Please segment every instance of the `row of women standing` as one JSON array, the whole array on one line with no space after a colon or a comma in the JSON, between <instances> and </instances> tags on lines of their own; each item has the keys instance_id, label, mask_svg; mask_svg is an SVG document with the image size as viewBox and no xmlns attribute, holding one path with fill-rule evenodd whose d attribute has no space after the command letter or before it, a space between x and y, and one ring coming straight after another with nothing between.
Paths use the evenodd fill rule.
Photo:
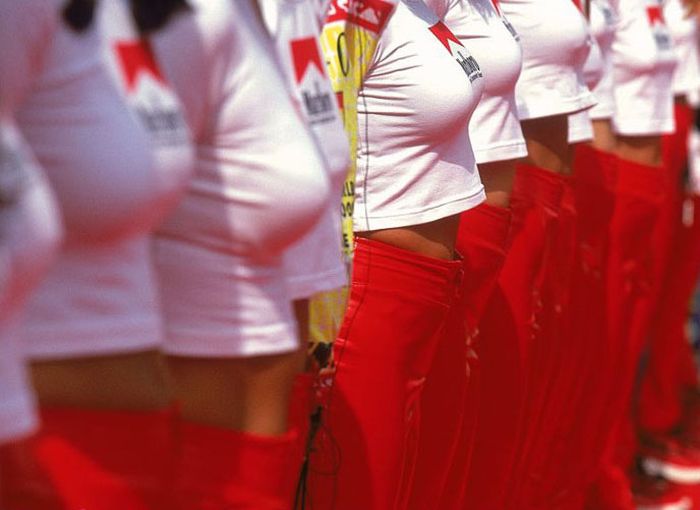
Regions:
<instances>
[{"instance_id":1,"label":"row of women standing","mask_svg":"<svg viewBox=\"0 0 700 510\"><path fill-rule=\"evenodd\" d=\"M531 1L453 0L350 1L146 0L0 0L0 111L2 115L3 287L0 477L3 509L282 509L286 508L411 509L597 508L630 488L612 449L626 409L655 298L669 261L654 260L650 235L665 204L674 229L673 168L662 160L661 135L674 132L672 82L676 60L661 4L654 0ZM304 369L310 297L346 284L338 208L343 190L354 190L354 253L348 305L332 358L314 385ZM324 21L346 24L337 45L318 44ZM365 68L357 89L337 87L340 75ZM677 94L700 89L697 61ZM370 55L356 50L370 39L377 44ZM350 162L354 187L342 183Z\"/></svg>"}]
</instances>

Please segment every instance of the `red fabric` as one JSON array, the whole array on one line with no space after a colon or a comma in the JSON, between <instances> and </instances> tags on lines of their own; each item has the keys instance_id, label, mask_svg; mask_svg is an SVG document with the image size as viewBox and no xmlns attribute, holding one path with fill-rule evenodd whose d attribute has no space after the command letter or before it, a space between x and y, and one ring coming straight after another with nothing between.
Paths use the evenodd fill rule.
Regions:
<instances>
[{"instance_id":1,"label":"red fabric","mask_svg":"<svg viewBox=\"0 0 700 510\"><path fill-rule=\"evenodd\" d=\"M289 510L299 467L293 454L297 448L297 433L293 431L281 436L262 436L184 422L181 425L181 455L174 493L176 497L176 509L189 510Z\"/></svg>"},{"instance_id":2,"label":"red fabric","mask_svg":"<svg viewBox=\"0 0 700 510\"><path fill-rule=\"evenodd\" d=\"M463 503L457 495L463 491L470 460L476 423L476 399L478 395L478 359L474 351L473 342L478 333L477 324L494 286L504 259L510 220L510 210L483 204L462 214L457 247L463 258L465 276L459 302L450 312L444 337L439 343L431 369L427 379L421 402L421 426L414 482L409 508L438 508L445 510L461 508Z\"/></svg>"},{"instance_id":3,"label":"red fabric","mask_svg":"<svg viewBox=\"0 0 700 510\"><path fill-rule=\"evenodd\" d=\"M608 230L614 207L614 192L617 175L617 157L580 144L576 149L572 187L576 210L574 261L569 282L571 291L567 318L559 346L562 354L559 368L560 378L553 381L553 395L547 400L557 413L549 415L551 434L543 434L543 439L550 442L549 448L538 446L550 453L547 469L543 471L543 491L538 498L550 508L581 509L593 468L590 452L597 447L589 442L600 425L600 402L605 400L605 390L598 375L600 360L606 356L609 345L606 329L606 263L609 247Z\"/></svg>"},{"instance_id":4,"label":"red fabric","mask_svg":"<svg viewBox=\"0 0 700 510\"><path fill-rule=\"evenodd\" d=\"M560 178L551 172L522 164L517 170L512 197L512 221L509 250L496 286L484 312L479 328L477 347L481 368L478 415L471 466L466 485L466 507L484 510L512 508L506 505L511 474L515 458L514 454L524 427L524 397L529 389L527 375L539 318L539 300L543 291L547 256L561 201L562 185Z\"/></svg>"},{"instance_id":5,"label":"red fabric","mask_svg":"<svg viewBox=\"0 0 700 510\"><path fill-rule=\"evenodd\" d=\"M686 105L676 104L676 133L664 137L664 159L670 175L669 190L670 196L666 204L669 227L668 244L664 259L658 262L664 266L658 268L659 278L659 296L655 304L651 326L649 361L640 391L638 424L649 433L667 433L680 424L682 416L682 402L688 383L695 388L696 378L689 379L688 360L693 358L685 333L689 302L700 272L700 211L696 210L700 203L696 197L686 197L683 192L682 176L687 167L688 138L693 119L692 110ZM684 212L684 207L691 208Z\"/></svg>"},{"instance_id":6,"label":"red fabric","mask_svg":"<svg viewBox=\"0 0 700 510\"><path fill-rule=\"evenodd\" d=\"M574 190L570 179L558 175L563 188L563 193L557 220L553 227L545 254L546 271L542 288L540 310L528 367L528 392L523 413L524 430L517 454L518 462L512 475L513 487L509 506L513 508L556 508L562 498L568 496L555 481L560 482L561 467L556 460L568 441L561 436L561 422L571 417L567 414L576 414L578 409L569 407L571 397L570 392L578 379L576 374L580 357L578 346L573 340L569 326L569 303L576 249L576 211ZM556 470L549 469L556 463Z\"/></svg>"},{"instance_id":7,"label":"red fabric","mask_svg":"<svg viewBox=\"0 0 700 510\"><path fill-rule=\"evenodd\" d=\"M43 427L37 437L25 443L6 449L2 457L3 498L1 507L5 510L160 510L172 509L172 502L169 498L175 450L174 432L175 416L173 411L143 413L52 408L42 410Z\"/></svg>"},{"instance_id":8,"label":"red fabric","mask_svg":"<svg viewBox=\"0 0 700 510\"><path fill-rule=\"evenodd\" d=\"M615 207L610 230L610 248L607 269L607 283L608 349L598 364L597 375L600 380L602 400L592 409L592 414L599 417L598 426L586 441L590 447L585 461L596 468L591 474L592 487L589 500L591 510L598 504L592 495L597 495L598 500L619 499L619 495L629 491L629 483L618 476L620 471L625 472L630 457L627 433L632 393L643 343L632 326L634 317L639 317L639 311L650 298L653 279L652 235L664 198L666 175L662 168L647 166L619 159ZM614 482L605 477L616 475ZM606 493L613 489L617 494Z\"/></svg>"},{"instance_id":9,"label":"red fabric","mask_svg":"<svg viewBox=\"0 0 700 510\"><path fill-rule=\"evenodd\" d=\"M407 508L415 462L421 418L420 398L448 312L453 305L461 282L462 262L433 259L377 242L357 238L348 308L338 337L334 345L334 370L324 402L324 419L311 458L309 477L310 508L394 510Z\"/></svg>"}]
</instances>

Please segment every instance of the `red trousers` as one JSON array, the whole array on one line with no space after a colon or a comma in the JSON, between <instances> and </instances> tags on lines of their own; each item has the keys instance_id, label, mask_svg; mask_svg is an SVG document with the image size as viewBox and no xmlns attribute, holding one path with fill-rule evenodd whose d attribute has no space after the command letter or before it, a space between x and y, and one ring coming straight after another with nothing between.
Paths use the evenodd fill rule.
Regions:
<instances>
[{"instance_id":1,"label":"red trousers","mask_svg":"<svg viewBox=\"0 0 700 510\"><path fill-rule=\"evenodd\" d=\"M5 448L1 461L2 483L2 501L0 506L5 510L165 510L174 508L170 498L175 460L175 415L172 411L158 412L142 412L94 411L71 409L43 409L42 414L42 429L38 435L25 443Z\"/></svg>"},{"instance_id":2,"label":"red trousers","mask_svg":"<svg viewBox=\"0 0 700 510\"><path fill-rule=\"evenodd\" d=\"M688 168L688 139L693 120L693 111L685 104L676 104L676 133L664 137L663 143L665 164L669 171L670 182L669 186L670 196L666 203L669 232L666 236L668 245L662 267L658 269L660 277L658 283L659 295L650 318L649 359L640 391L638 407L639 426L649 432L661 433L668 432L678 425L682 417L682 403L684 391L697 385L692 353L685 334L689 302L700 272L700 213L696 206L700 205L697 197L686 196L683 189L683 174Z\"/></svg>"},{"instance_id":3,"label":"red trousers","mask_svg":"<svg viewBox=\"0 0 700 510\"><path fill-rule=\"evenodd\" d=\"M359 238L356 247L348 308L334 348L334 365L329 380L324 402L324 417L311 458L309 477L309 507L316 509L395 510L408 508L417 452L421 418L421 398L438 344L444 337L444 324L461 287L462 262L433 259L377 242Z\"/></svg>"},{"instance_id":4,"label":"red trousers","mask_svg":"<svg viewBox=\"0 0 700 510\"><path fill-rule=\"evenodd\" d=\"M477 349L481 367L478 401L478 415L471 466L468 474L465 507L485 510L509 508L508 499L511 495L509 484L515 463L516 446L520 443L524 425L525 397L529 388L528 371L540 316L540 299L544 290L545 260L551 245L552 235L561 204L562 182L556 175L536 167L520 166L517 171L512 197L512 223L509 249L500 276L480 322Z\"/></svg>"},{"instance_id":5,"label":"red trousers","mask_svg":"<svg viewBox=\"0 0 700 510\"><path fill-rule=\"evenodd\" d=\"M666 177L663 169L620 160L618 166L618 179L612 223L610 227L610 248L607 266L607 325L608 347L598 366L602 399L592 410L593 415L599 416L599 425L587 442L592 447L589 453L595 470L590 476L592 485L587 504L590 509L605 510L610 502L631 502L628 483L622 473L631 459L619 449L625 439L620 434L626 429L631 405L631 397L643 341L638 334L640 310L644 310L652 296L653 269L654 261L652 254L653 233L665 197Z\"/></svg>"},{"instance_id":6,"label":"red trousers","mask_svg":"<svg viewBox=\"0 0 700 510\"><path fill-rule=\"evenodd\" d=\"M421 404L421 424L416 469L409 509L438 508L444 510L464 508L464 495L475 431L479 376L478 358L474 350L474 343L478 335L478 323L493 289L505 256L510 222L510 210L484 204L462 214L457 247L463 258L465 273L459 301L449 314L443 338L439 344L426 383Z\"/></svg>"}]
</instances>

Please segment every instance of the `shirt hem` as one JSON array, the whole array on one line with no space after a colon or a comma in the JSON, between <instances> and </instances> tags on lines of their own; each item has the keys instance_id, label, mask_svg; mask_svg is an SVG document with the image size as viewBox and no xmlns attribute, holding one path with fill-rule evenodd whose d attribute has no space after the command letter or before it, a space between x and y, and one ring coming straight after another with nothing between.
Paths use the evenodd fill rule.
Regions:
<instances>
[{"instance_id":1,"label":"shirt hem","mask_svg":"<svg viewBox=\"0 0 700 510\"><path fill-rule=\"evenodd\" d=\"M672 119L650 119L646 118L632 119L628 118L623 121L618 120L613 117L613 127L616 134L631 136L644 136L670 134L674 132L675 128L675 121Z\"/></svg>"},{"instance_id":2,"label":"shirt hem","mask_svg":"<svg viewBox=\"0 0 700 510\"><path fill-rule=\"evenodd\" d=\"M139 352L160 348L163 343L162 331L151 322L136 325L131 320L127 323L94 324L87 328L32 330L28 331L25 336L28 356L33 360L50 360L92 356ZM107 334L111 331L118 332L114 334Z\"/></svg>"},{"instance_id":3,"label":"shirt hem","mask_svg":"<svg viewBox=\"0 0 700 510\"><path fill-rule=\"evenodd\" d=\"M308 298L316 294L340 288L348 284L347 272L343 263L337 268L319 273L289 276L287 279L287 286L290 297L294 300Z\"/></svg>"},{"instance_id":4,"label":"shirt hem","mask_svg":"<svg viewBox=\"0 0 700 510\"><path fill-rule=\"evenodd\" d=\"M580 112L591 108L596 105L596 101L592 94L589 92L572 98L555 100L553 99L548 102L544 102L536 101L532 103L525 102L522 106L518 105L518 112L520 120L528 120L558 115L566 115Z\"/></svg>"},{"instance_id":5,"label":"shirt hem","mask_svg":"<svg viewBox=\"0 0 700 510\"><path fill-rule=\"evenodd\" d=\"M524 158L528 155L527 147L524 141L492 145L479 150L475 150L475 157L477 164L481 164L502 161L512 160Z\"/></svg>"},{"instance_id":6,"label":"shirt hem","mask_svg":"<svg viewBox=\"0 0 700 510\"><path fill-rule=\"evenodd\" d=\"M293 351L299 348L299 343L295 329L291 323L284 323L273 327L257 328L232 328L231 334L209 335L193 333L189 334L179 333L165 343L164 351L171 355L177 356L215 358L228 358L249 357L279 354Z\"/></svg>"},{"instance_id":7,"label":"shirt hem","mask_svg":"<svg viewBox=\"0 0 700 510\"><path fill-rule=\"evenodd\" d=\"M411 226L427 223L458 214L475 207L482 203L486 197L483 185L478 191L469 196L440 205L427 210L397 215L379 217L371 216L361 218L357 218L354 222L354 230L360 232Z\"/></svg>"}]
</instances>

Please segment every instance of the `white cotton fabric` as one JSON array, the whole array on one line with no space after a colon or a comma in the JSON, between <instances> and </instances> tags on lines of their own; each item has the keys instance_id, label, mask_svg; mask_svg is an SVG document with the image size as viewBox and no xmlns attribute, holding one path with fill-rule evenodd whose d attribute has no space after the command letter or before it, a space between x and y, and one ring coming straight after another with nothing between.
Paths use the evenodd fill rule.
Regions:
<instances>
[{"instance_id":1,"label":"white cotton fabric","mask_svg":"<svg viewBox=\"0 0 700 510\"><path fill-rule=\"evenodd\" d=\"M444 18L446 24L478 62L484 74L484 90L470 121L469 137L478 163L484 163L522 158L528 154L518 116L515 98L515 86L519 76L522 64L522 51L516 35L509 29L510 25L493 4L492 0L451 0Z\"/></svg>"},{"instance_id":2,"label":"white cotton fabric","mask_svg":"<svg viewBox=\"0 0 700 510\"><path fill-rule=\"evenodd\" d=\"M696 16L686 16L682 0L667 0L663 6L665 18L672 38L678 64L673 77L673 91L676 96L687 96L700 92L700 32Z\"/></svg>"},{"instance_id":3,"label":"white cotton fabric","mask_svg":"<svg viewBox=\"0 0 700 510\"><path fill-rule=\"evenodd\" d=\"M294 104L277 62L273 44L250 0L193 0L194 15L180 18L154 39L156 51L183 102L196 147L195 173L183 201L156 233L154 250L165 318L167 353L184 356L229 357L251 356L287 352L297 348L298 340L285 278L283 252L314 226L331 199L328 171L312 135Z\"/></svg>"},{"instance_id":4,"label":"white cotton fabric","mask_svg":"<svg viewBox=\"0 0 700 510\"><path fill-rule=\"evenodd\" d=\"M318 22L318 7L315 0L260 0L266 26L273 37L280 64L297 107L310 127L318 146L326 161L332 193L332 198L320 220L304 237L289 248L284 257L287 288L292 299L308 298L317 293L334 289L347 284L347 272L341 248L341 201L343 185L350 163L349 143L343 127L341 114L325 68L324 58L319 43L320 26Z\"/></svg>"},{"instance_id":5,"label":"white cotton fabric","mask_svg":"<svg viewBox=\"0 0 700 510\"><path fill-rule=\"evenodd\" d=\"M0 361L0 443L20 438L33 432L37 425L34 396L28 380L20 326L26 301L31 292L45 275L59 248L61 233L58 210L47 181L36 165L13 124L8 119L0 121Z\"/></svg>"},{"instance_id":6,"label":"white cotton fabric","mask_svg":"<svg viewBox=\"0 0 700 510\"><path fill-rule=\"evenodd\" d=\"M571 0L499 0L500 8L520 36L520 41L523 51L523 68L516 87L516 97L520 119L525 120L577 112L590 107L596 102L586 86L583 75L583 67L590 49L590 41L585 19Z\"/></svg>"},{"instance_id":7,"label":"white cotton fabric","mask_svg":"<svg viewBox=\"0 0 700 510\"><path fill-rule=\"evenodd\" d=\"M156 348L162 344L162 328L156 285L153 275L148 234L178 198L190 172L192 156L188 130L177 99L162 74L147 44L137 35L126 0L102 0L92 29L81 35L62 28L49 50L46 66L17 118L21 127L56 191L67 227L68 241L56 264L30 301L24 335L30 356L36 360L70 358L131 352Z\"/></svg>"},{"instance_id":8,"label":"white cotton fabric","mask_svg":"<svg viewBox=\"0 0 700 510\"><path fill-rule=\"evenodd\" d=\"M613 118L613 126L618 134L630 136L646 136L670 133L675 129L672 86L673 75L676 64L676 59L669 30L664 20L660 0L615 0L616 7L620 20L613 44L614 82L615 112Z\"/></svg>"},{"instance_id":9,"label":"white cotton fabric","mask_svg":"<svg viewBox=\"0 0 700 510\"><path fill-rule=\"evenodd\" d=\"M61 239L60 215L46 179L30 152L17 129L13 119L14 113L28 95L42 69L47 46L51 44L58 27L58 3L46 0L26 1L0 0L0 348L0 444L20 439L34 432L38 425L35 399L28 377L20 326L26 299L45 274L59 247Z\"/></svg>"},{"instance_id":10,"label":"white cotton fabric","mask_svg":"<svg viewBox=\"0 0 700 510\"><path fill-rule=\"evenodd\" d=\"M591 89L596 101L595 105L589 110L590 118L595 119L610 119L614 113L615 107L615 101L613 91L613 56L612 47L619 21L619 17L611 0L590 0L590 23L591 31L595 38L600 59L601 67L593 61L589 60L584 68L584 75L588 83L593 83L598 76L596 84Z\"/></svg>"},{"instance_id":11,"label":"white cotton fabric","mask_svg":"<svg viewBox=\"0 0 700 510\"><path fill-rule=\"evenodd\" d=\"M422 1L402 0L398 5L381 36L367 75L358 95L358 144L355 205L353 219L355 230L360 232L422 224L460 213L481 203L485 197L468 134L469 120L478 102L484 87L482 74L476 62L459 40Z\"/></svg>"},{"instance_id":12,"label":"white cotton fabric","mask_svg":"<svg viewBox=\"0 0 700 510\"><path fill-rule=\"evenodd\" d=\"M591 50L584 66L584 81L595 97L596 103L591 109L573 114L569 116L569 143L573 144L593 140L593 133L591 119L604 119L612 117L614 110L614 101L612 87L612 44L614 37L617 20L617 16L608 0L589 0L589 23L591 42Z\"/></svg>"}]
</instances>

